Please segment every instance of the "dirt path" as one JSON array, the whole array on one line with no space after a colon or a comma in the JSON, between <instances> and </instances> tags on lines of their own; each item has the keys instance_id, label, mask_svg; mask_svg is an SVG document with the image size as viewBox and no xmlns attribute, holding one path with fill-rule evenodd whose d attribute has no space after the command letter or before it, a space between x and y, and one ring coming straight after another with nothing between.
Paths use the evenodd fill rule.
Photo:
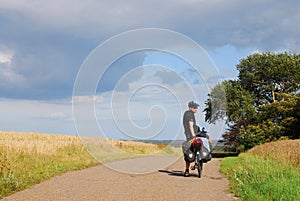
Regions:
<instances>
[{"instance_id":1,"label":"dirt path","mask_svg":"<svg viewBox=\"0 0 300 201\"><path fill-rule=\"evenodd\" d=\"M153 201L166 200L179 201L187 200L191 201L195 200L208 201L219 201L236 200L233 195L228 193L228 182L224 175L219 173L219 160L215 159L204 165L204 169L202 179L197 177L196 171L192 171L191 176L187 178L182 176L182 172L184 169L184 161L180 159L176 161L168 167L156 169L154 173L143 174L121 173L111 169L115 167L123 167L122 172L127 172L139 170L147 164L153 164L153 170L160 162L168 160L172 161L175 158L166 158L155 157L141 159L120 161L111 163L105 166L103 165L94 167L79 171L70 172L53 178L40 184L36 185L31 188L15 194L9 197L3 199L3 201L7 201L11 200L16 201L20 200L41 201L80 200L84 201L103 200L125 201L128 200L149 200Z\"/></svg>"}]
</instances>

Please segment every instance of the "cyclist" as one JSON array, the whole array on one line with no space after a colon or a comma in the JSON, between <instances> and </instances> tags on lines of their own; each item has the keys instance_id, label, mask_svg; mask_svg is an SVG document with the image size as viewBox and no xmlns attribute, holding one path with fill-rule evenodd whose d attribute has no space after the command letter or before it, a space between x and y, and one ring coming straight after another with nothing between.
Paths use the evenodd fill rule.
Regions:
<instances>
[{"instance_id":1,"label":"cyclist","mask_svg":"<svg viewBox=\"0 0 300 201\"><path fill-rule=\"evenodd\" d=\"M200 105L193 101L190 101L188 104L188 108L190 108L186 111L185 112L183 116L183 124L185 136L188 143L185 144L189 145L188 144L190 145L189 141L190 141L195 137L196 133L196 121L194 113L196 113L198 108L198 106ZM186 168L184 172L184 176L188 178L189 174L190 163L187 159L186 155L185 150L183 150L185 157L184 157L186 164Z\"/></svg>"}]
</instances>

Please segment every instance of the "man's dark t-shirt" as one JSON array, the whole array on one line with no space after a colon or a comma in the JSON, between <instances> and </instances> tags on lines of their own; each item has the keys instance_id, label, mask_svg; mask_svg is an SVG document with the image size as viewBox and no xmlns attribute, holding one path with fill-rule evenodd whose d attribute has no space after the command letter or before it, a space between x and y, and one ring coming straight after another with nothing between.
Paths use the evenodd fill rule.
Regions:
<instances>
[{"instance_id":1,"label":"man's dark t-shirt","mask_svg":"<svg viewBox=\"0 0 300 201\"><path fill-rule=\"evenodd\" d=\"M183 124L184 130L186 137L186 138L188 141L192 139L193 137L189 127L189 122L194 122L194 126L196 125L194 113L191 111L189 110L185 112L183 116Z\"/></svg>"}]
</instances>

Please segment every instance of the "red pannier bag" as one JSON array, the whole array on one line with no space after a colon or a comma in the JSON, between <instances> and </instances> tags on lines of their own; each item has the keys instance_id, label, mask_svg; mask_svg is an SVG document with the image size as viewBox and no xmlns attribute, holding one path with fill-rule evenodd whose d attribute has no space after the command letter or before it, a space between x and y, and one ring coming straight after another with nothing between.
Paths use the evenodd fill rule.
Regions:
<instances>
[{"instance_id":1,"label":"red pannier bag","mask_svg":"<svg viewBox=\"0 0 300 201\"><path fill-rule=\"evenodd\" d=\"M201 150L202 146L203 148L203 143L201 139L199 137L195 137L192 142L191 144L192 150L197 151Z\"/></svg>"}]
</instances>

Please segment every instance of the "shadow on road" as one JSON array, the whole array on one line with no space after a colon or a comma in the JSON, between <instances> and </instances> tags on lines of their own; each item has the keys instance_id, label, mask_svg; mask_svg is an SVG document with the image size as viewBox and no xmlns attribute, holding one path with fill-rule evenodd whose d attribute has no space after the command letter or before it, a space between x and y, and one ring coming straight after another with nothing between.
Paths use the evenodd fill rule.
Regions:
<instances>
[{"instance_id":1,"label":"shadow on road","mask_svg":"<svg viewBox=\"0 0 300 201\"><path fill-rule=\"evenodd\" d=\"M166 173L171 176L177 176L184 177L184 173L183 171L173 170L172 171L168 170L158 170L158 172ZM190 173L190 177L198 177L198 174Z\"/></svg>"}]
</instances>

